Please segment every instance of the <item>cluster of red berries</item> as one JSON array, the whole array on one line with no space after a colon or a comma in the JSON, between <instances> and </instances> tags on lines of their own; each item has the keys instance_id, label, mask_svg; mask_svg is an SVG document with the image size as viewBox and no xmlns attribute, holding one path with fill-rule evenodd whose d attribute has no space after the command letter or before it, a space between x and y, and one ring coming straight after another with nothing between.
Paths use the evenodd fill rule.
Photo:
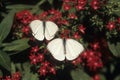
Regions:
<instances>
[{"instance_id":1,"label":"cluster of red berries","mask_svg":"<svg viewBox=\"0 0 120 80\"><path fill-rule=\"evenodd\" d=\"M30 23L33 18L32 14L27 10L23 10L25 11L18 12L16 15L16 19L22 23L22 24L26 24L26 25Z\"/></svg>"},{"instance_id":2,"label":"cluster of red berries","mask_svg":"<svg viewBox=\"0 0 120 80\"><path fill-rule=\"evenodd\" d=\"M67 11L71 9L73 7L77 8L75 9L78 10L83 10L84 9L86 4L87 4L87 0L64 0L63 7L64 10Z\"/></svg>"},{"instance_id":3,"label":"cluster of red berries","mask_svg":"<svg viewBox=\"0 0 120 80\"><path fill-rule=\"evenodd\" d=\"M120 18L118 17L117 19L113 21L109 21L106 26L106 27L109 31L113 30L117 29L115 30L120 30Z\"/></svg>"},{"instance_id":4,"label":"cluster of red berries","mask_svg":"<svg viewBox=\"0 0 120 80\"><path fill-rule=\"evenodd\" d=\"M87 0L64 0L63 7L64 10L67 11L73 8L74 7L75 7L77 11L84 10L86 6L87 2ZM90 6L95 10L99 9L100 7L100 0L93 0L90 2Z\"/></svg>"},{"instance_id":5,"label":"cluster of red berries","mask_svg":"<svg viewBox=\"0 0 120 80\"><path fill-rule=\"evenodd\" d=\"M82 64L84 66L88 67L89 70L95 72L102 68L103 67L103 63L101 59L101 53L96 51L91 50L87 50L85 51L75 60L71 62L75 65Z\"/></svg>"},{"instance_id":6,"label":"cluster of red berries","mask_svg":"<svg viewBox=\"0 0 120 80\"><path fill-rule=\"evenodd\" d=\"M35 46L33 47L32 48L30 52L31 52L29 57L31 62L31 64L35 65L39 65L40 66L38 70L38 72L39 72L41 76L47 76L45 75L49 73L56 74L56 69L55 68L49 61L45 60L44 54L43 53L39 53L40 50L38 46Z\"/></svg>"},{"instance_id":7,"label":"cluster of red berries","mask_svg":"<svg viewBox=\"0 0 120 80\"><path fill-rule=\"evenodd\" d=\"M40 67L38 71L40 74L40 75L45 76L50 73L54 74L55 76L56 72L56 69L55 68L50 62L46 61L44 62L42 62Z\"/></svg>"},{"instance_id":8,"label":"cluster of red berries","mask_svg":"<svg viewBox=\"0 0 120 80\"><path fill-rule=\"evenodd\" d=\"M0 80L20 80L21 79L21 75L20 72L15 72L17 73L13 73L12 76L7 76L4 78L0 77Z\"/></svg>"},{"instance_id":9,"label":"cluster of red berries","mask_svg":"<svg viewBox=\"0 0 120 80\"><path fill-rule=\"evenodd\" d=\"M90 71L99 71L97 70L103 67L103 63L101 59L101 53L96 51L90 50L85 50L87 51L83 52L82 56L81 54L83 62L85 62L86 65Z\"/></svg>"}]
</instances>

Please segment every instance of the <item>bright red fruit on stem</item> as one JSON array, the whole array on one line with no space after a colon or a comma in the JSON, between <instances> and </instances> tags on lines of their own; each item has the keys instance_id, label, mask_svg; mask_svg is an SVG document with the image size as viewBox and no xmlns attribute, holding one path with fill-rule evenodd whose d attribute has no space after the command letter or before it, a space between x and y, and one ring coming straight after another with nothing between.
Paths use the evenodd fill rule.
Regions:
<instances>
[{"instance_id":1,"label":"bright red fruit on stem","mask_svg":"<svg viewBox=\"0 0 120 80\"><path fill-rule=\"evenodd\" d=\"M33 17L33 15L29 12L31 11L25 10L17 13L16 14L16 19L18 20L25 25L29 24L31 21Z\"/></svg>"},{"instance_id":2,"label":"bright red fruit on stem","mask_svg":"<svg viewBox=\"0 0 120 80\"><path fill-rule=\"evenodd\" d=\"M41 53L40 52L37 56L37 58L38 62L42 62L44 59L44 55Z\"/></svg>"},{"instance_id":3,"label":"bright red fruit on stem","mask_svg":"<svg viewBox=\"0 0 120 80\"><path fill-rule=\"evenodd\" d=\"M87 4L87 0L78 0L78 4L76 5L76 9L79 10L83 10L84 9L86 4Z\"/></svg>"},{"instance_id":4,"label":"bright red fruit on stem","mask_svg":"<svg viewBox=\"0 0 120 80\"><path fill-rule=\"evenodd\" d=\"M56 73L56 71L54 67L49 67L49 72L55 75Z\"/></svg>"},{"instance_id":5,"label":"bright red fruit on stem","mask_svg":"<svg viewBox=\"0 0 120 80\"><path fill-rule=\"evenodd\" d=\"M38 62L37 56L34 54L30 54L29 59L30 57L31 64L32 64L36 65Z\"/></svg>"},{"instance_id":6,"label":"bright red fruit on stem","mask_svg":"<svg viewBox=\"0 0 120 80\"><path fill-rule=\"evenodd\" d=\"M115 22L108 22L107 27L107 29L111 31L111 30L115 29L116 25L115 27Z\"/></svg>"},{"instance_id":7,"label":"bright red fruit on stem","mask_svg":"<svg viewBox=\"0 0 120 80\"><path fill-rule=\"evenodd\" d=\"M85 30L86 30L85 26L81 25L79 26L78 27L79 31L83 34L85 34Z\"/></svg>"},{"instance_id":8,"label":"bright red fruit on stem","mask_svg":"<svg viewBox=\"0 0 120 80\"><path fill-rule=\"evenodd\" d=\"M34 53L38 52L39 51L39 47L37 46L33 47L32 46L31 52Z\"/></svg>"},{"instance_id":9,"label":"bright red fruit on stem","mask_svg":"<svg viewBox=\"0 0 120 80\"><path fill-rule=\"evenodd\" d=\"M63 8L66 12L67 11L71 9L71 6L69 4L65 3L63 4Z\"/></svg>"},{"instance_id":10,"label":"bright red fruit on stem","mask_svg":"<svg viewBox=\"0 0 120 80\"><path fill-rule=\"evenodd\" d=\"M46 76L47 72L48 72L46 68L47 67L41 66L39 70L37 71L39 72L41 76Z\"/></svg>"},{"instance_id":11,"label":"bright red fruit on stem","mask_svg":"<svg viewBox=\"0 0 120 80\"><path fill-rule=\"evenodd\" d=\"M22 32L27 35L29 35L27 34L31 31L30 30L29 26L25 26L22 28Z\"/></svg>"},{"instance_id":12,"label":"bright red fruit on stem","mask_svg":"<svg viewBox=\"0 0 120 80\"><path fill-rule=\"evenodd\" d=\"M94 10L98 10L96 9L100 8L100 1L98 0L92 0L91 2L91 6Z\"/></svg>"},{"instance_id":13,"label":"bright red fruit on stem","mask_svg":"<svg viewBox=\"0 0 120 80\"><path fill-rule=\"evenodd\" d=\"M99 75L97 74L95 74L92 78L92 80L101 80Z\"/></svg>"}]
</instances>

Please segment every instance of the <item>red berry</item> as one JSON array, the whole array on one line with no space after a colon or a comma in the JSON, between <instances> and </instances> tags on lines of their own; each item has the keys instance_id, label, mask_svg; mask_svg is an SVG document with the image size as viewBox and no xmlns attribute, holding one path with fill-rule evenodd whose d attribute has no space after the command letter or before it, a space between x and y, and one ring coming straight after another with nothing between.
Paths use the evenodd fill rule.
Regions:
<instances>
[{"instance_id":1,"label":"red berry","mask_svg":"<svg viewBox=\"0 0 120 80\"><path fill-rule=\"evenodd\" d=\"M100 1L98 0L92 0L91 3L91 7L95 10L97 10L100 6Z\"/></svg>"},{"instance_id":2,"label":"red berry","mask_svg":"<svg viewBox=\"0 0 120 80\"><path fill-rule=\"evenodd\" d=\"M69 3L71 0L63 0L65 3Z\"/></svg>"},{"instance_id":3,"label":"red berry","mask_svg":"<svg viewBox=\"0 0 120 80\"><path fill-rule=\"evenodd\" d=\"M45 67L49 67L50 63L47 61L46 61L41 64Z\"/></svg>"},{"instance_id":4,"label":"red berry","mask_svg":"<svg viewBox=\"0 0 120 80\"><path fill-rule=\"evenodd\" d=\"M93 76L92 80L101 80L99 75L97 74Z\"/></svg>"},{"instance_id":5,"label":"red berry","mask_svg":"<svg viewBox=\"0 0 120 80\"><path fill-rule=\"evenodd\" d=\"M85 34L85 30L86 28L82 25L81 25L78 27L80 32L83 34Z\"/></svg>"},{"instance_id":6,"label":"red berry","mask_svg":"<svg viewBox=\"0 0 120 80\"><path fill-rule=\"evenodd\" d=\"M99 43L97 42L93 43L91 43L90 46L91 46L93 50L98 50L100 47Z\"/></svg>"},{"instance_id":7,"label":"red berry","mask_svg":"<svg viewBox=\"0 0 120 80\"><path fill-rule=\"evenodd\" d=\"M22 28L22 32L27 35L28 35L28 34L30 30L31 29L27 26L25 26Z\"/></svg>"},{"instance_id":8,"label":"red berry","mask_svg":"<svg viewBox=\"0 0 120 80\"><path fill-rule=\"evenodd\" d=\"M116 27L115 24L115 22L109 22L107 25L107 29L111 31L112 30Z\"/></svg>"},{"instance_id":9,"label":"red berry","mask_svg":"<svg viewBox=\"0 0 120 80\"><path fill-rule=\"evenodd\" d=\"M16 16L17 20L18 20L22 23L26 25L27 24L29 24L33 17L31 13L29 12L31 11L25 10L17 13L16 12Z\"/></svg>"},{"instance_id":10,"label":"red berry","mask_svg":"<svg viewBox=\"0 0 120 80\"><path fill-rule=\"evenodd\" d=\"M85 8L81 5L76 5L76 9L79 10L83 10Z\"/></svg>"},{"instance_id":11,"label":"red berry","mask_svg":"<svg viewBox=\"0 0 120 80\"><path fill-rule=\"evenodd\" d=\"M38 15L39 19L44 19L48 16L48 12L42 12L42 13Z\"/></svg>"},{"instance_id":12,"label":"red berry","mask_svg":"<svg viewBox=\"0 0 120 80\"><path fill-rule=\"evenodd\" d=\"M31 64L32 64L36 65L38 61L37 56L34 54L30 54L29 59L30 57Z\"/></svg>"},{"instance_id":13,"label":"red berry","mask_svg":"<svg viewBox=\"0 0 120 80\"><path fill-rule=\"evenodd\" d=\"M44 59L44 55L40 53L40 54L37 55L37 58L38 62L42 62Z\"/></svg>"},{"instance_id":14,"label":"red berry","mask_svg":"<svg viewBox=\"0 0 120 80\"><path fill-rule=\"evenodd\" d=\"M71 19L77 19L77 16L73 13L71 13L67 16Z\"/></svg>"},{"instance_id":15,"label":"red berry","mask_svg":"<svg viewBox=\"0 0 120 80\"><path fill-rule=\"evenodd\" d=\"M81 63L82 61L82 60L79 56L78 58L72 61L72 64L76 66L77 65Z\"/></svg>"},{"instance_id":16,"label":"red berry","mask_svg":"<svg viewBox=\"0 0 120 80\"><path fill-rule=\"evenodd\" d=\"M49 72L55 75L56 73L56 71L54 67L50 67L49 70Z\"/></svg>"},{"instance_id":17,"label":"red berry","mask_svg":"<svg viewBox=\"0 0 120 80\"><path fill-rule=\"evenodd\" d=\"M52 9L48 11L49 13L53 15L56 14L56 10L54 9Z\"/></svg>"},{"instance_id":18,"label":"red berry","mask_svg":"<svg viewBox=\"0 0 120 80\"><path fill-rule=\"evenodd\" d=\"M11 76L6 76L4 80L13 80L9 77Z\"/></svg>"},{"instance_id":19,"label":"red berry","mask_svg":"<svg viewBox=\"0 0 120 80\"><path fill-rule=\"evenodd\" d=\"M38 71L39 72L41 76L46 76L47 72L47 71L46 67L43 66L42 65Z\"/></svg>"},{"instance_id":20,"label":"red berry","mask_svg":"<svg viewBox=\"0 0 120 80\"><path fill-rule=\"evenodd\" d=\"M12 74L12 80L20 80L21 75L20 72L15 72L17 73Z\"/></svg>"},{"instance_id":21,"label":"red berry","mask_svg":"<svg viewBox=\"0 0 120 80\"><path fill-rule=\"evenodd\" d=\"M67 11L71 9L71 6L68 4L64 3L63 6L64 10Z\"/></svg>"},{"instance_id":22,"label":"red berry","mask_svg":"<svg viewBox=\"0 0 120 80\"><path fill-rule=\"evenodd\" d=\"M78 5L76 7L77 10L83 10L84 9L87 2L87 0L78 0Z\"/></svg>"},{"instance_id":23,"label":"red berry","mask_svg":"<svg viewBox=\"0 0 120 80\"><path fill-rule=\"evenodd\" d=\"M32 52L35 53L39 51L39 47L38 46L32 47L31 53Z\"/></svg>"},{"instance_id":24,"label":"red berry","mask_svg":"<svg viewBox=\"0 0 120 80\"><path fill-rule=\"evenodd\" d=\"M81 36L80 36L78 32L75 32L73 35L75 39L80 39Z\"/></svg>"}]
</instances>

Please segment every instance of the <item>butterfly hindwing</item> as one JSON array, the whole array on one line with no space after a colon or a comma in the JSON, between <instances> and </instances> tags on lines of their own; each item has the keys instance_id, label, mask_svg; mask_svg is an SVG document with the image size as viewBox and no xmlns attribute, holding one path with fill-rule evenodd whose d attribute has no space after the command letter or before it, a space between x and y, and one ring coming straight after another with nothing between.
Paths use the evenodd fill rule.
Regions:
<instances>
[{"instance_id":1,"label":"butterfly hindwing","mask_svg":"<svg viewBox=\"0 0 120 80\"><path fill-rule=\"evenodd\" d=\"M45 38L48 40L50 40L55 37L55 35L58 30L58 26L54 23L50 21L46 21L45 24Z\"/></svg>"},{"instance_id":2,"label":"butterfly hindwing","mask_svg":"<svg viewBox=\"0 0 120 80\"><path fill-rule=\"evenodd\" d=\"M66 39L66 46L65 44L66 52L66 59L69 60L73 60L77 58L84 49L85 48L81 45L83 44L81 44L75 40L73 39Z\"/></svg>"},{"instance_id":3,"label":"butterfly hindwing","mask_svg":"<svg viewBox=\"0 0 120 80\"><path fill-rule=\"evenodd\" d=\"M38 40L42 41L44 38L44 31L43 22L39 20L35 20L31 22L30 25L29 25L32 31L32 35Z\"/></svg>"},{"instance_id":4,"label":"butterfly hindwing","mask_svg":"<svg viewBox=\"0 0 120 80\"><path fill-rule=\"evenodd\" d=\"M61 61L63 61L65 58L64 49L63 40L60 38L56 38L58 39L55 39L48 43L47 48L55 59Z\"/></svg>"}]
</instances>

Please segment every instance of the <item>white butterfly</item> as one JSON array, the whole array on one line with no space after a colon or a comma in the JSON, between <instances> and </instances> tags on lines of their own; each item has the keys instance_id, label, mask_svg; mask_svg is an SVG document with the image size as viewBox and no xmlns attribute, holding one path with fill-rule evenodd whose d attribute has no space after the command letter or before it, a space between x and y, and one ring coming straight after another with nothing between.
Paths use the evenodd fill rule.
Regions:
<instances>
[{"instance_id":1,"label":"white butterfly","mask_svg":"<svg viewBox=\"0 0 120 80\"><path fill-rule=\"evenodd\" d=\"M48 43L47 48L55 59L59 61L62 61L66 59L69 60L73 60L77 58L83 51L84 49L83 45L76 41L77 40L71 39L64 39L59 38L55 39Z\"/></svg>"},{"instance_id":2,"label":"white butterfly","mask_svg":"<svg viewBox=\"0 0 120 80\"><path fill-rule=\"evenodd\" d=\"M45 37L47 40L50 40L55 37L55 34L58 30L58 26L54 23L50 21L46 21L44 25L44 22L39 20L35 20L31 22L30 25L29 25L32 31L32 34L36 39L41 41L44 40Z\"/></svg>"}]
</instances>

